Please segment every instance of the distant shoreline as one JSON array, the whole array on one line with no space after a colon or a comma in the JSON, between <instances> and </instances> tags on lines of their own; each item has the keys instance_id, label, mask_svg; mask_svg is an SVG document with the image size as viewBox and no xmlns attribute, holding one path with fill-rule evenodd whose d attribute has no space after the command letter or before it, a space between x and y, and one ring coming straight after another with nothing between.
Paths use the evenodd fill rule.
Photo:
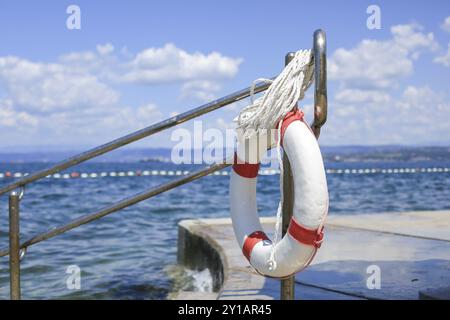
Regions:
<instances>
[{"instance_id":1,"label":"distant shoreline","mask_svg":"<svg viewBox=\"0 0 450 320\"><path fill-rule=\"evenodd\" d=\"M407 162L430 161L450 161L450 146L393 146L321 146L323 157L326 162ZM167 148L123 148L90 161L95 162L170 162L171 154L171 149ZM31 162L48 163L60 161L81 152L78 149L70 150L29 150L9 152L4 149L0 151L0 163L27 163ZM194 154L194 150L190 151Z\"/></svg>"}]
</instances>

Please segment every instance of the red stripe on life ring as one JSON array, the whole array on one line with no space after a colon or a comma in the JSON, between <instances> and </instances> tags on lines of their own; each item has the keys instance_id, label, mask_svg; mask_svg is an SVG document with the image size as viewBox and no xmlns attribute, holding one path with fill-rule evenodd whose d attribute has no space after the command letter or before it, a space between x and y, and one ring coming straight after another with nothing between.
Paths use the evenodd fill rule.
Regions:
<instances>
[{"instance_id":1,"label":"red stripe on life ring","mask_svg":"<svg viewBox=\"0 0 450 320\"><path fill-rule=\"evenodd\" d=\"M288 229L288 233L295 239L299 242L303 244L313 246L317 248L320 248L324 236L323 227L319 230L320 229L314 229L316 230L306 228L296 222L294 218L292 218L289 225Z\"/></svg>"},{"instance_id":2,"label":"red stripe on life ring","mask_svg":"<svg viewBox=\"0 0 450 320\"><path fill-rule=\"evenodd\" d=\"M246 238L244 242L242 250L245 257L250 261L250 259L251 253L255 245L261 241L265 240L269 240L269 239L266 234L262 231L255 231Z\"/></svg>"},{"instance_id":3,"label":"red stripe on life ring","mask_svg":"<svg viewBox=\"0 0 450 320\"><path fill-rule=\"evenodd\" d=\"M238 158L236 152L234 155L234 160L233 169L239 176L247 178L253 178L257 177L260 166L260 164L259 163L255 164L251 164L249 163L243 162L239 159Z\"/></svg>"},{"instance_id":4,"label":"red stripe on life ring","mask_svg":"<svg viewBox=\"0 0 450 320\"><path fill-rule=\"evenodd\" d=\"M299 121L303 121L304 115L304 113L296 107L292 110L293 111L288 112L283 119L283 121L281 127L281 143L279 144L283 145L283 141L285 132L289 125L293 122L298 120ZM279 123L278 125L277 123L277 129L278 127Z\"/></svg>"}]
</instances>

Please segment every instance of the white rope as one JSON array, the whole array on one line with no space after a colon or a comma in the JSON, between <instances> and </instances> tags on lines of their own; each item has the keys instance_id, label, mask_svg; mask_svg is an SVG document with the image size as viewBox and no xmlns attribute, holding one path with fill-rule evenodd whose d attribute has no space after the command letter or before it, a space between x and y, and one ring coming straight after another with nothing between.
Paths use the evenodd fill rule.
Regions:
<instances>
[{"instance_id":1,"label":"white rope","mask_svg":"<svg viewBox=\"0 0 450 320\"><path fill-rule=\"evenodd\" d=\"M282 232L281 228L282 212L282 208L284 200L283 180L284 174L284 168L281 155L281 131L282 123L283 119L281 119L278 127L277 134L278 139L277 140L277 157L279 165L280 175L279 179L280 193L280 199L277 210L275 228L274 236L274 240L272 246L268 263L269 269L271 271L276 269L277 265L275 258L275 249L276 245L279 241Z\"/></svg>"},{"instance_id":2,"label":"white rope","mask_svg":"<svg viewBox=\"0 0 450 320\"><path fill-rule=\"evenodd\" d=\"M277 268L275 253L275 248L281 237L281 231L282 207L284 199L283 188L283 166L281 154L281 132L282 122L285 115L295 107L298 101L304 99L304 93L312 83L314 71L311 50L302 50L295 53L294 57L275 80L265 79L258 79L253 82L250 91L250 96L251 104L242 110L236 120L238 137L241 143L255 135L268 133L272 129L279 123L277 133L277 154L280 170L280 199L277 211L277 215L273 242L268 263L269 269L273 270ZM254 90L257 83L260 82L271 82L270 86L263 96L254 101Z\"/></svg>"},{"instance_id":3,"label":"white rope","mask_svg":"<svg viewBox=\"0 0 450 320\"><path fill-rule=\"evenodd\" d=\"M258 79L253 82L250 94L251 104L242 110L236 120L238 132L241 132L240 138L244 140L249 138L255 134L259 134L264 130L269 130L274 128L278 121L284 117L286 113L293 109L297 102L304 98L304 92L308 89L312 82L314 69L312 59L311 50L302 50L295 53L294 57L275 80L265 79ZM257 82L273 82L263 96L255 100L253 99L255 86Z\"/></svg>"}]
</instances>

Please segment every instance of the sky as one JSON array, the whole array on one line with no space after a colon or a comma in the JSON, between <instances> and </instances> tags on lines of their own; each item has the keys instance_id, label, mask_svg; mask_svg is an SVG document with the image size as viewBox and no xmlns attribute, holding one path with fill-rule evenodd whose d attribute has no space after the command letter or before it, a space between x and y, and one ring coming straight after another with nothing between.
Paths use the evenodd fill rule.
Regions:
<instances>
[{"instance_id":1,"label":"sky","mask_svg":"<svg viewBox=\"0 0 450 320\"><path fill-rule=\"evenodd\" d=\"M327 33L329 118L322 130L320 141L321 145L450 145L450 1L233 1L74 1L0 1L0 150L5 151L33 147L38 148L63 147L68 148L93 147L248 86L256 79L273 77L282 71L286 52L311 48L313 31L321 27ZM232 129L232 120L249 101L245 100L202 117L204 128ZM146 139L135 146L168 147L174 144L169 131ZM367 21L371 14L366 11L371 4L380 8L380 29L368 28ZM72 11L66 12L71 4L80 8L80 30L66 27ZM313 105L311 88L300 105L310 121ZM194 125L190 121L182 126L192 131Z\"/></svg>"}]
</instances>

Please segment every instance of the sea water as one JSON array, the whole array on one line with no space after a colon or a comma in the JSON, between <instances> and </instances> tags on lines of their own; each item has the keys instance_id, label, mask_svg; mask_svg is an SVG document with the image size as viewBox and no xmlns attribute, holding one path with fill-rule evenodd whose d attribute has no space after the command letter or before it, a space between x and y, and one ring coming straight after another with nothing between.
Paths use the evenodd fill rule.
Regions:
<instances>
[{"instance_id":1,"label":"sea water","mask_svg":"<svg viewBox=\"0 0 450 320\"><path fill-rule=\"evenodd\" d=\"M229 176L213 175L160 195L49 240L30 247L21 265L22 298L31 299L165 299L170 292L184 286L190 290L208 291L212 287L208 271L196 274L188 271L181 274L193 281L186 281L174 280L177 250L177 224L182 219L229 217L229 201L228 196ZM94 212L119 200L176 178L176 176L165 175L100 177L100 172L121 172L151 170L196 170L198 166L180 166L155 161L142 163L87 163L66 172L99 173L95 178L56 179L51 177L27 186L21 205L21 238L25 239L88 213ZM432 172L351 173L327 174L330 197L330 215L388 212L415 210L441 210L450 209L450 172ZM258 209L261 216L274 216L279 199L279 175L268 175L258 177ZM326 163L327 168L335 169L444 168L450 168L450 162L420 162ZM8 198L4 194L0 199L0 247L8 246ZM40 163L23 163L19 164L0 164L0 172L33 172L51 165ZM8 257L0 257L0 299L9 299ZM80 270L79 288L70 285L73 270ZM10 183L14 178L0 178L0 186Z\"/></svg>"}]
</instances>

